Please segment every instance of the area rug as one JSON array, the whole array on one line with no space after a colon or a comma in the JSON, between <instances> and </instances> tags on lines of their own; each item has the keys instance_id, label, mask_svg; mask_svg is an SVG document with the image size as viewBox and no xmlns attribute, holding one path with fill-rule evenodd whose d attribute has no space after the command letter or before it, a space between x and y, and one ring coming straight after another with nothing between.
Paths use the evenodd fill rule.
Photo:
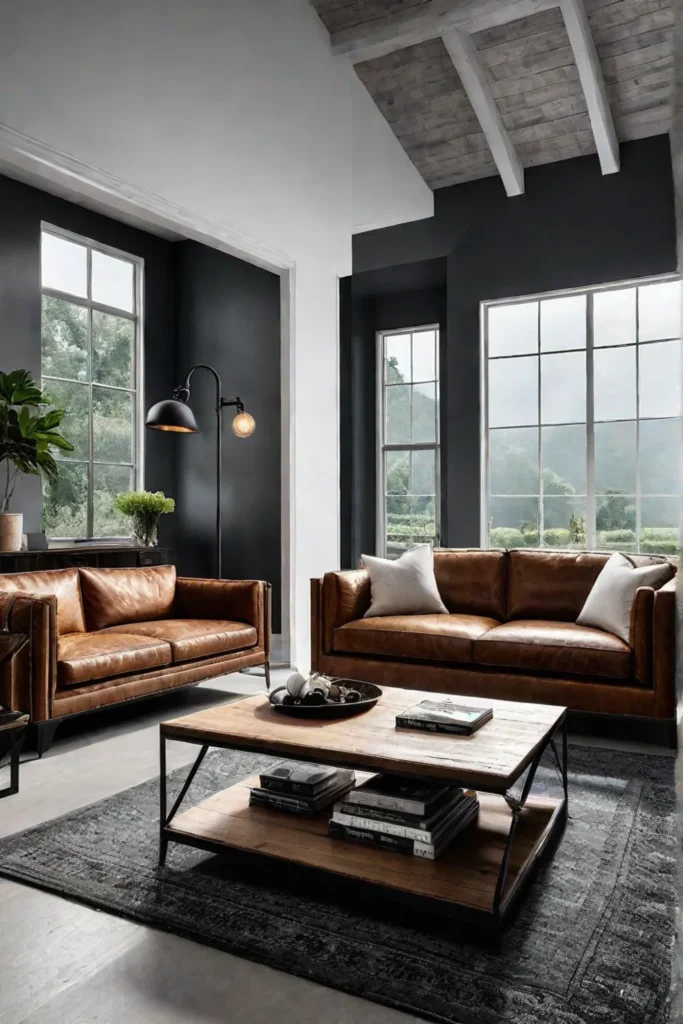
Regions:
<instances>
[{"instance_id":1,"label":"area rug","mask_svg":"<svg viewBox=\"0 0 683 1024\"><path fill-rule=\"evenodd\" d=\"M570 747L570 820L554 856L535 877L498 951L469 944L466 931L377 915L351 901L331 882L313 894L274 868L268 872L172 844L165 869L157 870L158 780L151 781L0 842L0 874L282 970L430 1020L462 1024L660 1024L667 1022L676 893L673 758L642 756L574 745ZM273 759L239 752L215 751L207 758L187 797L190 803L260 769ZM540 767L537 788L552 791L558 783L550 766ZM171 792L181 786L185 769L173 774Z\"/></svg>"}]
</instances>

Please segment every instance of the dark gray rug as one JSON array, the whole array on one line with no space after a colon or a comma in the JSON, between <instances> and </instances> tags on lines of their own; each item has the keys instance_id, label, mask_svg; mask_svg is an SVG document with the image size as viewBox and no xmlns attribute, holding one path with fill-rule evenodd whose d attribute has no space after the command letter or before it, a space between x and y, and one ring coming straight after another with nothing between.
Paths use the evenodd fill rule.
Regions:
<instances>
[{"instance_id":1,"label":"dark gray rug","mask_svg":"<svg viewBox=\"0 0 683 1024\"><path fill-rule=\"evenodd\" d=\"M166 869L157 871L158 782L154 780L0 842L0 874L280 969L435 1021L477 1024L666 1024L676 896L673 759L572 746L570 750L570 821L554 857L536 876L497 952L468 944L466 932L413 922L405 915L397 922L352 903L333 881L313 893L279 870L266 871L171 844ZM253 772L271 759L248 754L216 751L208 757L188 796L191 802ZM540 769L538 788L555 789L553 771ZM177 789L186 769L171 779Z\"/></svg>"}]
</instances>

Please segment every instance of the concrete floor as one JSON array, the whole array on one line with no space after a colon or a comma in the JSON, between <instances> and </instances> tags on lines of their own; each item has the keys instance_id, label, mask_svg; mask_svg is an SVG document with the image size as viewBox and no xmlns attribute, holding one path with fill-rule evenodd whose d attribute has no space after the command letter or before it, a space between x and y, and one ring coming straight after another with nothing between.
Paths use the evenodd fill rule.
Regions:
<instances>
[{"instance_id":1,"label":"concrete floor","mask_svg":"<svg viewBox=\"0 0 683 1024\"><path fill-rule=\"evenodd\" d=\"M272 1024L277 1021L316 1024L417 1024L418 1019L198 944L71 903L56 896L0 879L0 1024L215 1024ZM22 764L19 795L0 800L0 836L11 834L93 802L155 776L158 772L158 725L159 721L223 702L231 696L261 692L264 685L262 676L237 674L133 706L75 720L62 726L49 753L41 760ZM196 752L188 745L169 743L169 771L189 762ZM276 669L273 682L282 681L289 672ZM0 787L5 784L3 768Z\"/></svg>"},{"instance_id":2,"label":"concrete floor","mask_svg":"<svg viewBox=\"0 0 683 1024\"><path fill-rule=\"evenodd\" d=\"M277 1020L306 1024L414 1024L421 1020L195 943L71 903L67 900L0 879L0 1024L201 1024L272 1024ZM108 796L157 775L159 721L224 702L232 696L256 693L264 689L262 676L237 674L131 706L77 719L63 725L44 760L22 764L20 794L0 801L0 836L10 834ZM186 745L171 743L168 749L170 770L188 763L196 752ZM615 741L611 745L625 749L645 749L639 745ZM285 680L288 670L275 670L273 683ZM606 739L587 739L582 742L605 746Z\"/></svg>"}]
</instances>

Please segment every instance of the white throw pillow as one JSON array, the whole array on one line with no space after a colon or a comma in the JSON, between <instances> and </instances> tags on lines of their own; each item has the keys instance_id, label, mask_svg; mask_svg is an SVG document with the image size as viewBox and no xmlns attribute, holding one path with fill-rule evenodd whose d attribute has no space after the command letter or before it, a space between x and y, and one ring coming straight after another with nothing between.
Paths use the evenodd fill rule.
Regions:
<instances>
[{"instance_id":1,"label":"white throw pillow","mask_svg":"<svg viewBox=\"0 0 683 1024\"><path fill-rule=\"evenodd\" d=\"M671 578L671 567L667 562L637 567L623 554L615 552L604 565L592 588L577 620L577 624L594 627L614 634L629 643L631 610L636 591L640 586L650 586L656 589Z\"/></svg>"},{"instance_id":2,"label":"white throw pillow","mask_svg":"<svg viewBox=\"0 0 683 1024\"><path fill-rule=\"evenodd\" d=\"M371 590L371 605L364 617L428 613L449 613L439 594L434 571L434 555L430 544L422 544L406 552L395 561L362 554L362 560L370 576Z\"/></svg>"}]
</instances>

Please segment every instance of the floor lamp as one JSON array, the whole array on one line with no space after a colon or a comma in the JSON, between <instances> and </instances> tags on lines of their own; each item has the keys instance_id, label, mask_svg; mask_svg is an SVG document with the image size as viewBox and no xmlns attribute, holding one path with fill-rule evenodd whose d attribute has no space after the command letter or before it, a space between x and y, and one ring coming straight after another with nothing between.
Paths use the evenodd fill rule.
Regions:
<instances>
[{"instance_id":1,"label":"floor lamp","mask_svg":"<svg viewBox=\"0 0 683 1024\"><path fill-rule=\"evenodd\" d=\"M200 363L193 366L186 375L183 384L174 390L172 399L162 400L149 409L146 419L146 428L181 433L198 433L199 429L189 403L191 378L196 370L205 369L213 375L216 387L216 467L217 483L216 506L216 578L222 579L222 440L223 410L228 407L235 407L237 412L232 425L233 431L238 438L247 438L255 431L255 420L245 409L240 397L230 400L223 399L221 378L212 366Z\"/></svg>"}]
</instances>

